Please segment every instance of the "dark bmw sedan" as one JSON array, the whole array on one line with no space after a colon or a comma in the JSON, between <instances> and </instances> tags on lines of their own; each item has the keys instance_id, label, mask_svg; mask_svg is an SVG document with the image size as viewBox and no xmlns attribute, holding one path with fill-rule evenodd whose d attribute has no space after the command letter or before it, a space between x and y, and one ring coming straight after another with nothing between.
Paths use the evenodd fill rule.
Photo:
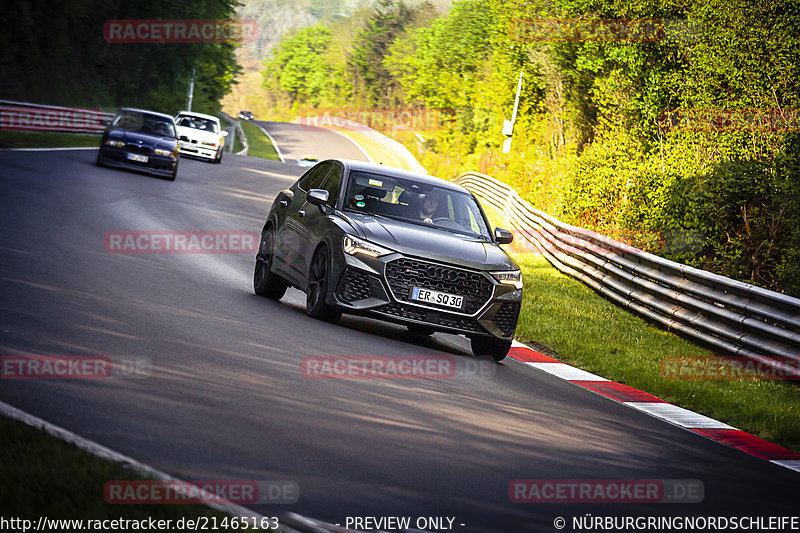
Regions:
<instances>
[{"instance_id":1,"label":"dark bmw sedan","mask_svg":"<svg viewBox=\"0 0 800 533\"><path fill-rule=\"evenodd\" d=\"M97 159L97 164L115 166L139 170L166 177L170 180L175 180L178 171L179 153L179 146L174 119L170 115L144 110L129 108L123 108L106 129L103 135Z\"/></svg>"},{"instance_id":2,"label":"dark bmw sedan","mask_svg":"<svg viewBox=\"0 0 800 533\"><path fill-rule=\"evenodd\" d=\"M498 228L493 232L476 198L466 190L445 180L390 167L346 160L326 160L311 168L290 188L278 193L262 231L254 275L255 293L279 300L290 285L305 291L307 312L313 317L335 322L344 313L366 315L404 324L414 333L426 335L439 331L467 335L475 355L490 355L499 361L509 353L523 298L520 267L498 245L512 242L511 232Z\"/></svg>"}]
</instances>

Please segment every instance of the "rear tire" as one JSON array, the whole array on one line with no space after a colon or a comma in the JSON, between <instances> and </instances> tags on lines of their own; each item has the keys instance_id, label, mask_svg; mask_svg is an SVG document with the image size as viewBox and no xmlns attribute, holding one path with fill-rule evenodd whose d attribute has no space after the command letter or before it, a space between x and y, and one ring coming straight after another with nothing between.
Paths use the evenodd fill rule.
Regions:
<instances>
[{"instance_id":1,"label":"rear tire","mask_svg":"<svg viewBox=\"0 0 800 533\"><path fill-rule=\"evenodd\" d=\"M498 362L502 360L507 356L512 344L511 340L500 339L488 337L473 337L471 340L471 346L474 356L491 356Z\"/></svg>"},{"instance_id":2,"label":"rear tire","mask_svg":"<svg viewBox=\"0 0 800 533\"><path fill-rule=\"evenodd\" d=\"M311 317L333 323L339 320L342 314L341 311L327 304L325 300L328 292L330 265L327 248L323 246L315 253L310 271L306 305L307 313Z\"/></svg>"},{"instance_id":3,"label":"rear tire","mask_svg":"<svg viewBox=\"0 0 800 533\"><path fill-rule=\"evenodd\" d=\"M262 235L256 259L254 274L254 290L257 295L271 299L278 300L283 297L288 287L278 276L271 272L271 268L273 259L273 244L274 240L271 229L267 229Z\"/></svg>"}]
</instances>

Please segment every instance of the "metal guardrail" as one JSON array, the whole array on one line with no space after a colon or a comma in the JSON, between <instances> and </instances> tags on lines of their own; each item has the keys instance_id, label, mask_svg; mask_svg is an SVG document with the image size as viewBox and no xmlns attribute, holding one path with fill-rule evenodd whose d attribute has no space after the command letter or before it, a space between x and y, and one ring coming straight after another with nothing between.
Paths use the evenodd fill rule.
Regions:
<instances>
[{"instance_id":1,"label":"metal guardrail","mask_svg":"<svg viewBox=\"0 0 800 533\"><path fill-rule=\"evenodd\" d=\"M247 155L248 149L248 144L242 128L239 119L235 119L229 115L221 111L220 110L220 115L234 127L237 135L238 135L243 147L245 147L240 151L235 154L237 155ZM231 142L229 151L233 154L233 142Z\"/></svg>"},{"instance_id":2,"label":"metal guardrail","mask_svg":"<svg viewBox=\"0 0 800 533\"><path fill-rule=\"evenodd\" d=\"M107 123L114 118L114 113L109 113L94 109L73 108L35 104L31 103L0 100L0 130L11 131L83 133L101 133L105 128Z\"/></svg>"},{"instance_id":3,"label":"metal guardrail","mask_svg":"<svg viewBox=\"0 0 800 533\"><path fill-rule=\"evenodd\" d=\"M724 353L746 358L783 376L795 378L800 376L800 299L792 297L665 259L624 244L592 231L569 225L532 207L507 185L486 175L471 172L460 175L455 181L504 213L515 234L533 244L552 265L562 272L578 279L619 305L667 328Z\"/></svg>"}]
</instances>

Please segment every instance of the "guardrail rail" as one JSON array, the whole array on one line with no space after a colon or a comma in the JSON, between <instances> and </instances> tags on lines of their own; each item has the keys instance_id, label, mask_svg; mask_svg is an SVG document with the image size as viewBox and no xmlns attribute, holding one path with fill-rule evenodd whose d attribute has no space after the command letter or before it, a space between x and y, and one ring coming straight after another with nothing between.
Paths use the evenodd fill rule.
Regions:
<instances>
[{"instance_id":1,"label":"guardrail rail","mask_svg":"<svg viewBox=\"0 0 800 533\"><path fill-rule=\"evenodd\" d=\"M592 231L569 225L531 206L506 184L483 174L468 172L454 180L503 213L515 234L531 243L558 270L580 280L615 303L667 328L704 344L717 351L746 358L756 365L764 365L775 373L790 378L800 377L800 299L792 297L665 259L624 244Z\"/></svg>"},{"instance_id":2,"label":"guardrail rail","mask_svg":"<svg viewBox=\"0 0 800 533\"><path fill-rule=\"evenodd\" d=\"M87 133L102 133L106 126L114 117L114 113L109 113L96 109L72 108L11 101L0 100L0 130L11 131L46 132Z\"/></svg>"},{"instance_id":3,"label":"guardrail rail","mask_svg":"<svg viewBox=\"0 0 800 533\"><path fill-rule=\"evenodd\" d=\"M247 141L241 126L240 120L232 117L221 111L220 110L220 115L234 127L237 135L238 135L243 147L245 147L240 151L235 154L237 155L247 155L248 150L248 146ZM231 142L229 151L233 154L233 142Z\"/></svg>"}]
</instances>

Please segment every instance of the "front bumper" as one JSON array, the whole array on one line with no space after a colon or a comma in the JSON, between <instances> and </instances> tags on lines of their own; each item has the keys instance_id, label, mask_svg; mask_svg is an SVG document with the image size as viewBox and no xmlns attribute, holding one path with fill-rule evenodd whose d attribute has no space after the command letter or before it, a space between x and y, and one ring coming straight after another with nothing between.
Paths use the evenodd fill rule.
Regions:
<instances>
[{"instance_id":1,"label":"front bumper","mask_svg":"<svg viewBox=\"0 0 800 533\"><path fill-rule=\"evenodd\" d=\"M182 140L181 141L181 154L200 158L213 160L216 159L219 147L214 147L214 148Z\"/></svg>"},{"instance_id":2,"label":"front bumper","mask_svg":"<svg viewBox=\"0 0 800 533\"><path fill-rule=\"evenodd\" d=\"M100 147L100 159L103 164L123 168L138 170L161 176L170 176L173 172L178 160L179 159L167 156L158 156L151 153L145 154L147 158L147 162L133 161L129 156L132 152L128 151L125 147L121 148L106 146Z\"/></svg>"},{"instance_id":3,"label":"front bumper","mask_svg":"<svg viewBox=\"0 0 800 533\"><path fill-rule=\"evenodd\" d=\"M521 308L522 290L497 282L487 272L395 254L373 259L362 255L351 256L342 252L343 262L336 261L333 274L334 288L327 301L348 313L371 316L398 323L425 325L441 331L469 336L491 336L504 339L513 338ZM446 306L416 302L409 297L413 286L463 296L465 301L461 309L453 309ZM434 278L428 277L427 272L434 274Z\"/></svg>"}]
</instances>

